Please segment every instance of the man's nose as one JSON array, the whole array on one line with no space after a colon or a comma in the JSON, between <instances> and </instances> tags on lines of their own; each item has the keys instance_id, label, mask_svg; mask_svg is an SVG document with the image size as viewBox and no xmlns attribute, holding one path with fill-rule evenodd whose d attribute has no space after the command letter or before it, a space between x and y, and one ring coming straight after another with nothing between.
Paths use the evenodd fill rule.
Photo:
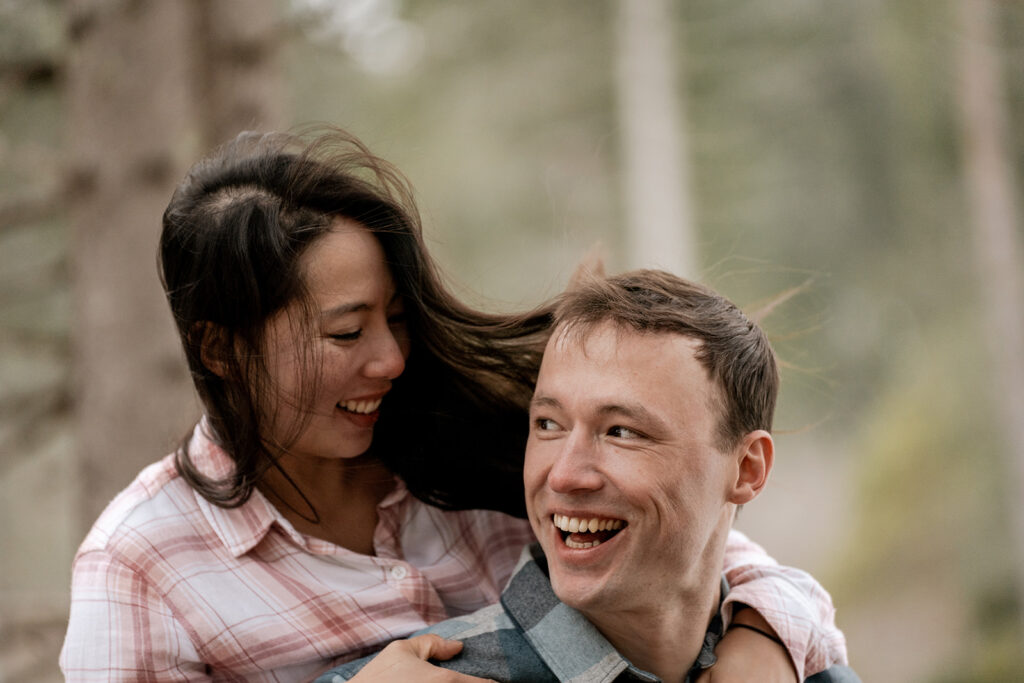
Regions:
<instances>
[{"instance_id":1,"label":"man's nose","mask_svg":"<svg viewBox=\"0 0 1024 683\"><path fill-rule=\"evenodd\" d=\"M574 428L557 454L548 475L548 485L555 492L565 494L599 490L603 485L603 478L597 466L597 443L593 436L578 428Z\"/></svg>"}]
</instances>

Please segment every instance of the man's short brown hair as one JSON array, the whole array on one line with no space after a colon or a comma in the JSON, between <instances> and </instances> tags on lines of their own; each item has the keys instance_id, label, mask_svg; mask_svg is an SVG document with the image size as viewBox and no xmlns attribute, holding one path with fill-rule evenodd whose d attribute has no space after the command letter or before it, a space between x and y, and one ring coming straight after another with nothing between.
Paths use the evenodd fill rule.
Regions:
<instances>
[{"instance_id":1,"label":"man's short brown hair","mask_svg":"<svg viewBox=\"0 0 1024 683\"><path fill-rule=\"evenodd\" d=\"M559 300L554 319L556 334L584 335L595 326L607 322L641 333L676 333L700 342L696 357L720 391L721 418L718 437L723 448L734 446L745 434L758 429L771 430L779 382L778 369L774 353L764 332L730 301L709 288L663 271L653 270L637 270L610 277L591 277L575 283Z\"/></svg>"}]
</instances>

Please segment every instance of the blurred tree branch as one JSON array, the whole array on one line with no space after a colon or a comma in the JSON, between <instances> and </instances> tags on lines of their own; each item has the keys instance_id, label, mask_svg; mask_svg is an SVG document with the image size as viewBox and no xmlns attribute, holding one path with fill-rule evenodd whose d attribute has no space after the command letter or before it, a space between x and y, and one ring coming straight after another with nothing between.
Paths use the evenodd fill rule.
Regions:
<instances>
[{"instance_id":1,"label":"blurred tree branch","mask_svg":"<svg viewBox=\"0 0 1024 683\"><path fill-rule=\"evenodd\" d=\"M24 224L51 218L59 212L60 192L50 192L25 195L0 200L0 234L11 230Z\"/></svg>"},{"instance_id":2,"label":"blurred tree branch","mask_svg":"<svg viewBox=\"0 0 1024 683\"><path fill-rule=\"evenodd\" d=\"M25 393L10 394L0 398L0 411L7 416L11 426L10 431L0 436L0 452L6 455L0 459L0 478L26 458L32 457L39 451L32 444L52 434L54 421L70 413L71 405L70 391L64 382L58 385Z\"/></svg>"}]
</instances>

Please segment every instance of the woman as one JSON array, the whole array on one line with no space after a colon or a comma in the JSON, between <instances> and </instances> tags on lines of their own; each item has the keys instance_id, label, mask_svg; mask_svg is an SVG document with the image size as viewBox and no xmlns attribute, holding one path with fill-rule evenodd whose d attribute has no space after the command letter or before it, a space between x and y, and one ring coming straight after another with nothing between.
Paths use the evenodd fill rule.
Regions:
<instances>
[{"instance_id":1,"label":"woman","mask_svg":"<svg viewBox=\"0 0 1024 683\"><path fill-rule=\"evenodd\" d=\"M526 435L526 408L550 318L546 307L522 316L490 316L467 309L446 291L425 251L411 191L397 171L340 131L306 144L291 136L246 134L195 167L177 189L165 213L159 254L162 279L205 415L179 450L148 468L101 514L74 561L71 616L60 664L68 679L305 681L332 664L364 655L431 623L494 602L531 532L523 517L521 467ZM748 540L735 538L727 562L734 595L770 616L798 670L820 650L843 648L827 595L805 574L779 567ZM452 645L414 638L389 650L394 680L412 680L431 672L441 680L464 680L417 660L454 654ZM738 631L722 644L729 660L765 665L758 648L770 647L787 667L786 653L765 638ZM380 672L364 680L392 680Z\"/></svg>"}]
</instances>

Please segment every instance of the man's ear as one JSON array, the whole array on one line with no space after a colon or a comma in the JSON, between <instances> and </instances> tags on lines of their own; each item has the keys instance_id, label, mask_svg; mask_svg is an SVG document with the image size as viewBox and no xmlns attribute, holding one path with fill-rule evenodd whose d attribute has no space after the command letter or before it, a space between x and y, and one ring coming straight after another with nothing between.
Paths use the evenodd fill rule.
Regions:
<instances>
[{"instance_id":1,"label":"man's ear","mask_svg":"<svg viewBox=\"0 0 1024 683\"><path fill-rule=\"evenodd\" d=\"M760 492L767 482L774 460L774 444L770 433L764 430L755 430L745 436L734 452L737 459L736 479L728 498L729 502L741 505L753 500Z\"/></svg>"},{"instance_id":2,"label":"man's ear","mask_svg":"<svg viewBox=\"0 0 1024 683\"><path fill-rule=\"evenodd\" d=\"M200 358L205 367L222 379L226 378L228 365L226 361L227 355L228 336L223 327L208 321L195 323L192 329L192 334L200 336Z\"/></svg>"}]
</instances>

